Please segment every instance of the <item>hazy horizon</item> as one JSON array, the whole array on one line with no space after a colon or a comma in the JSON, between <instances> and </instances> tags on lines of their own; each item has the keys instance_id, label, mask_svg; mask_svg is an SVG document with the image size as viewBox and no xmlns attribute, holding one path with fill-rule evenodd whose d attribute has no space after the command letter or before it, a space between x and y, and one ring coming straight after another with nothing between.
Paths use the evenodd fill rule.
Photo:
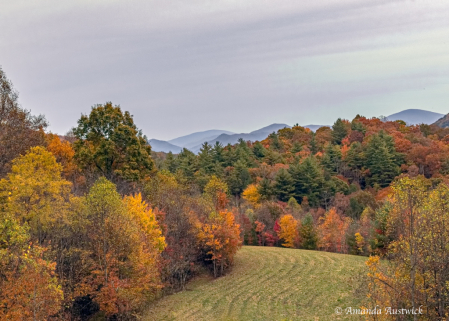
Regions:
<instances>
[{"instance_id":1,"label":"hazy horizon","mask_svg":"<svg viewBox=\"0 0 449 321\"><path fill-rule=\"evenodd\" d=\"M93 105L111 101L132 113L137 125L148 138L168 140L194 132L220 128L238 133L251 131L273 123L330 125L339 117L351 119L358 113L368 117L391 114L407 109L421 109L447 114L449 98L449 1L326 1L300 2L291 0L282 2L238 1L92 1L85 0L69 3L52 0L19 1L1 4L0 20L0 65L19 93L20 104L35 114L44 114L51 124L50 130L62 135L74 126L81 113L88 113Z\"/></svg>"}]
</instances>

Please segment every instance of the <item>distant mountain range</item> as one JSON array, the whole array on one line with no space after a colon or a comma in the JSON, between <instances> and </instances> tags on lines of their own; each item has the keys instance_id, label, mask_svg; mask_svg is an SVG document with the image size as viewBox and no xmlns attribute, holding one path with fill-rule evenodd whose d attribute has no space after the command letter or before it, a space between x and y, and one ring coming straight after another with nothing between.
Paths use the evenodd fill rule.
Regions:
<instances>
[{"instance_id":1,"label":"distant mountain range","mask_svg":"<svg viewBox=\"0 0 449 321\"><path fill-rule=\"evenodd\" d=\"M408 125L425 124L431 124L435 122L439 119L445 115L429 111L418 109L408 109L388 116L387 115L387 119L391 121L401 120L405 121Z\"/></svg>"},{"instance_id":2,"label":"distant mountain range","mask_svg":"<svg viewBox=\"0 0 449 321\"><path fill-rule=\"evenodd\" d=\"M172 144L167 141L165 141L154 139L149 140L149 142L151 146L152 151L159 152L165 152L167 153L171 151L172 153L176 154L182 151L182 147L178 146Z\"/></svg>"},{"instance_id":3,"label":"distant mountain range","mask_svg":"<svg viewBox=\"0 0 449 321\"><path fill-rule=\"evenodd\" d=\"M197 132L184 136L173 139L168 141L168 143L178 146L187 148L188 149L194 148L199 145L207 141L210 141L223 134L231 135L235 133L223 130L206 130L208 131Z\"/></svg>"},{"instance_id":4,"label":"distant mountain range","mask_svg":"<svg viewBox=\"0 0 449 321\"><path fill-rule=\"evenodd\" d=\"M250 142L260 141L268 137L268 135L281 129L286 127L290 128L291 126L284 124L271 124L271 125L258 129L249 133L241 133L239 134L224 130L212 130L197 132L184 136L179 137L168 141L164 141L155 139L148 140L154 152L166 152L179 153L184 147L195 153L199 152L201 147L204 142L207 142L213 146L218 140L224 147L228 144L236 144L240 138ZM315 131L319 128L325 125L308 125L303 127L309 128L313 131Z\"/></svg>"},{"instance_id":5,"label":"distant mountain range","mask_svg":"<svg viewBox=\"0 0 449 321\"><path fill-rule=\"evenodd\" d=\"M262 140L268 137L268 135L281 129L286 127L291 128L286 124L271 124L271 125L258 129L249 133L235 133L224 130L210 130L194 133L167 141L152 139L149 142L155 152L166 152L179 153L184 147L195 153L198 153L203 143L207 142L213 146L218 140L223 146L236 144L240 138L244 140L253 142ZM423 123L428 124L434 123L440 119L445 115L429 111L417 109L409 109L396 113L386 117L389 121L403 120L409 125L419 124ZM314 131L328 125L306 125L306 127ZM449 127L449 115L444 124Z\"/></svg>"}]
</instances>

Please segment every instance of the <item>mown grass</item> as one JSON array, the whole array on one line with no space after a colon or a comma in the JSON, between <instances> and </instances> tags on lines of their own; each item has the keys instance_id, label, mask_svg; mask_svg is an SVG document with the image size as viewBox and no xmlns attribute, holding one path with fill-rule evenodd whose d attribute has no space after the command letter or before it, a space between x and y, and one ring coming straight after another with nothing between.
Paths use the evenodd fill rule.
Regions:
<instances>
[{"instance_id":1,"label":"mown grass","mask_svg":"<svg viewBox=\"0 0 449 321\"><path fill-rule=\"evenodd\" d=\"M233 270L226 275L215 280L203 276L189 283L186 290L163 298L151 306L145 315L144 320L286 320L357 320L361 318L353 315L337 315L334 310L338 307L360 307L364 303L366 285L363 276L367 274L364 265L366 258L356 256L314 251L281 248L244 246L237 254Z\"/></svg>"}]
</instances>

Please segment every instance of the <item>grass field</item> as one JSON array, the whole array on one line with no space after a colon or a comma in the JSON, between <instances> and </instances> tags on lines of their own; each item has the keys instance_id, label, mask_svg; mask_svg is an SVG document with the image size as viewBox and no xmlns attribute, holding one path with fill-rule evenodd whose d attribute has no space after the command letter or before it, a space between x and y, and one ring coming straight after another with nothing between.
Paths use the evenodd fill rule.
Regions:
<instances>
[{"instance_id":1,"label":"grass field","mask_svg":"<svg viewBox=\"0 0 449 321\"><path fill-rule=\"evenodd\" d=\"M233 270L223 277L214 280L208 277L199 277L188 284L186 291L165 297L150 307L143 320L286 320L359 320L357 316L345 315L339 316L334 313L336 307L360 307L365 296L362 275L366 275L364 268L365 258L356 256L313 251L281 248L244 246L237 254Z\"/></svg>"}]
</instances>

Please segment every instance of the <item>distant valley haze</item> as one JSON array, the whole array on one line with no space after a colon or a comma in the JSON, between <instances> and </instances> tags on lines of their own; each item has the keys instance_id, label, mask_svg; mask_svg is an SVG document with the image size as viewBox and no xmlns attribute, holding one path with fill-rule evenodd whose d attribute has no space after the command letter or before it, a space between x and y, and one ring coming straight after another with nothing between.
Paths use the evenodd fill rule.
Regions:
<instances>
[{"instance_id":1,"label":"distant valley haze","mask_svg":"<svg viewBox=\"0 0 449 321\"><path fill-rule=\"evenodd\" d=\"M92 106L110 101L133 114L137 126L149 138L154 138L175 146L185 145L174 138L215 129L229 131L200 138L209 142L222 134L247 133L271 124L332 124L338 117L350 119L359 114L369 117L394 114L409 109L422 109L445 115L449 110L449 3L445 1L346 0L310 1L258 1L193 0L153 1L136 0L124 1L87 0L73 1L37 0L2 1L0 11L0 65L19 93L20 104L35 114L45 114L52 132L63 134L73 127L81 115L89 113ZM197 148L200 140L191 139L189 148Z\"/></svg>"}]
</instances>

